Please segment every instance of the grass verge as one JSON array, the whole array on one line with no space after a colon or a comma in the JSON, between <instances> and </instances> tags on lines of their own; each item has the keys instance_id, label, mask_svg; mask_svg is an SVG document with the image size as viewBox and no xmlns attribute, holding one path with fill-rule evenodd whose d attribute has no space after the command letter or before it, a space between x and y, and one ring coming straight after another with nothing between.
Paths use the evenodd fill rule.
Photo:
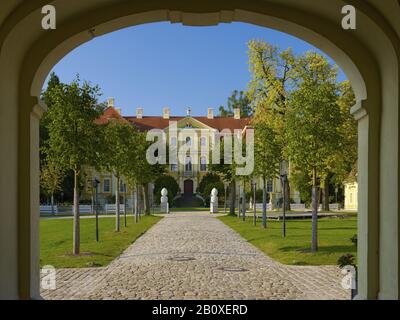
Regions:
<instances>
[{"instance_id":1,"label":"grass verge","mask_svg":"<svg viewBox=\"0 0 400 320\"><path fill-rule=\"evenodd\" d=\"M51 265L58 268L98 267L107 265L118 256L131 244L162 218L153 216L143 216L140 222L135 224L132 217L128 218L127 227L124 227L124 221L121 216L121 232L115 232L115 217L103 218L99 219L99 243L95 239L95 219L80 219L81 229L81 254L77 256L72 255L72 241L73 219L51 219L41 220L40 225L40 265Z\"/></svg>"},{"instance_id":2,"label":"grass verge","mask_svg":"<svg viewBox=\"0 0 400 320\"><path fill-rule=\"evenodd\" d=\"M269 256L278 261L284 264L295 265L336 265L339 257L344 254L350 253L356 256L357 247L349 240L353 235L357 233L357 218L329 218L319 219L318 224L318 236L319 250L315 253L310 252L311 240L311 220L290 220L286 222L286 238L282 238L282 222L276 221L268 221L267 229L262 229L260 220L257 221L257 226L253 227L253 219L248 217L244 223L236 217L226 216L217 218L240 234L243 238L260 249Z\"/></svg>"}]
</instances>

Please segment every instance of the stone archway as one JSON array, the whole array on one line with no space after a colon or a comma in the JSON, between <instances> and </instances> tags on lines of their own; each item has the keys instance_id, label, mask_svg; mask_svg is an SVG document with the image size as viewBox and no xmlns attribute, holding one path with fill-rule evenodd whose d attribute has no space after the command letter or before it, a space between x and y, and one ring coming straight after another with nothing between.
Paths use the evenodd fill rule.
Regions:
<instances>
[{"instance_id":1,"label":"stone archway","mask_svg":"<svg viewBox=\"0 0 400 320\"><path fill-rule=\"evenodd\" d=\"M45 110L38 97L46 76L54 64L74 48L94 37L128 26L159 21L167 21L189 25L211 25L237 21L273 28L299 37L315 45L331 56L343 69L352 82L358 101L352 110L359 123L359 181L360 185L359 202L359 298L399 298L399 195L398 152L400 27L396 24L392 14L400 11L399 3L395 0L379 4L365 0L333 0L328 3L322 3L306 0L293 1L257 0L227 0L192 2L177 0L153 0L140 3L125 0L115 1L108 0L71 2L64 0L53 1L58 13L57 30L45 31L40 28L41 8L47 1L39 0L26 0L0 5L0 68L5 76L0 82L1 110L1 129L8 133L1 135L0 145L5 152L0 157L2 179L0 200L2 224L0 228L0 297L15 298L28 298L37 297L39 292L38 229L38 184L39 161L38 154L38 127L40 116ZM346 31L340 27L341 7L346 3L354 5L358 10L358 30Z\"/></svg>"}]
</instances>

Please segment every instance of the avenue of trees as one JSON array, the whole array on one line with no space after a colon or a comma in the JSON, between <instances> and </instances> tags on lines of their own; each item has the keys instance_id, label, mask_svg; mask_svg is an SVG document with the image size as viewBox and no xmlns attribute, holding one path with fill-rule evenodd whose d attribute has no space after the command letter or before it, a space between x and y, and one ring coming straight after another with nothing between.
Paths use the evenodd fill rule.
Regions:
<instances>
[{"instance_id":1,"label":"avenue of trees","mask_svg":"<svg viewBox=\"0 0 400 320\"><path fill-rule=\"evenodd\" d=\"M302 55L296 55L290 49L282 50L263 41L252 40L248 44L249 67L252 77L246 93L234 91L228 101L227 108L220 107L220 116L229 116L232 112L232 108L240 108L242 115L252 115L252 125L255 130L255 167L254 176L262 178L264 187L263 192L263 221L266 214L266 181L279 177L282 184L282 162L290 162L289 178L286 184L286 209L290 209L290 189L292 185L301 193L303 200L311 202L313 210L311 251L318 250L317 232L317 210L320 197L324 211L329 209L329 187L333 185L339 187L351 176L356 176L357 150L357 123L349 112L355 101L354 94L348 81L338 82L338 68L330 63L325 57L314 52L307 52ZM232 174L232 167L220 165L214 170L233 186L240 180ZM234 215L234 191L231 187L231 208L230 213Z\"/></svg>"},{"instance_id":2,"label":"avenue of trees","mask_svg":"<svg viewBox=\"0 0 400 320\"><path fill-rule=\"evenodd\" d=\"M65 179L72 176L73 184L73 254L80 254L80 228L79 195L82 188L87 168L93 168L99 172L105 171L113 173L117 181L115 202L116 208L116 223L115 230L120 232L120 201L121 177L125 178L132 193L136 191L136 200L142 192L145 214L150 214L149 199L147 184L163 173L163 166L152 166L147 163L145 155L147 148L146 136L123 119L112 119L105 123L97 123L105 109L105 105L99 102L100 92L98 86L94 86L87 82L80 80L78 76L69 84L61 83L58 77L52 73L47 88L42 97L47 105L48 109L41 122L40 135L41 155L41 183L42 191L49 195L53 205L55 193L61 190ZM138 208L138 201L136 201L134 211L137 222Z\"/></svg>"},{"instance_id":3,"label":"avenue of trees","mask_svg":"<svg viewBox=\"0 0 400 320\"><path fill-rule=\"evenodd\" d=\"M234 90L226 105L219 108L221 118L232 116L234 108L240 108L242 117L251 117L251 124L255 130L255 169L252 176L237 177L235 164L210 165L211 173L200 184L200 192L204 197L208 197L212 187L217 187L221 197L226 185L229 191L229 215L236 215L236 185L240 185L245 199L251 189L251 179L257 177L262 179L263 227L266 228L267 181L278 178L282 179L282 163L290 163L289 180L285 183L286 209L290 209L290 189L294 188L300 191L303 200L312 203L312 251L318 250L317 231L317 208L320 197L324 209L329 209L329 190L332 185L340 187L349 176L356 177L357 149L357 125L349 111L354 104L354 94L348 81L338 82L338 69L323 56L314 52L297 55L290 50L282 50L263 41L250 41L248 45L249 67L252 76L246 92ZM86 168L93 168L99 172L111 172L116 180L116 232L120 231L120 193L122 176L135 199L141 199L145 213L150 214L148 183L156 181L156 192L166 184L172 198L180 188L165 174L165 166L149 164L146 159L146 151L149 145L145 133L139 131L122 117L117 117L105 122L98 122L106 107L100 100L100 88L77 78L69 84L65 84L53 73L42 96L49 109L41 121L40 133L41 181L42 193L54 203L54 195L62 191L72 190L74 220L73 229L73 254L80 254L80 233L79 194L82 189ZM139 204L137 200L132 212L138 221Z\"/></svg>"}]
</instances>

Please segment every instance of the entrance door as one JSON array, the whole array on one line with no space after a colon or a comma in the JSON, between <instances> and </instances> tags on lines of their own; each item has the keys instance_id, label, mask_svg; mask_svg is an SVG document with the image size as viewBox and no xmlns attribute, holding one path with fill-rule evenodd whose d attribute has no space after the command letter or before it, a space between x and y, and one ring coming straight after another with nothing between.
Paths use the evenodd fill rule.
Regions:
<instances>
[{"instance_id":1,"label":"entrance door","mask_svg":"<svg viewBox=\"0 0 400 320\"><path fill-rule=\"evenodd\" d=\"M191 180L185 180L184 183L184 193L185 197L187 195L192 195L193 193L193 187L194 189L193 181Z\"/></svg>"}]
</instances>

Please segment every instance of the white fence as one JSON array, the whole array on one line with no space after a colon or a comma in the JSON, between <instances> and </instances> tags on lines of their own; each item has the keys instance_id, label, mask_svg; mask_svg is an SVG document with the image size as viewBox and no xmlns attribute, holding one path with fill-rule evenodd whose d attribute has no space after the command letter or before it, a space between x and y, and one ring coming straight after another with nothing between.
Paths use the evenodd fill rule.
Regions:
<instances>
[{"instance_id":1,"label":"white fence","mask_svg":"<svg viewBox=\"0 0 400 320\"><path fill-rule=\"evenodd\" d=\"M105 207L105 213L108 214L115 214L116 212L116 205L114 204L106 204ZM124 213L125 208L123 204L121 204L120 207L120 212L123 213Z\"/></svg>"},{"instance_id":2,"label":"white fence","mask_svg":"<svg viewBox=\"0 0 400 320\"><path fill-rule=\"evenodd\" d=\"M335 204L329 204L329 210L336 211L340 210L340 205L337 203L333 203ZM322 210L322 206L320 203L319 208L319 210Z\"/></svg>"},{"instance_id":3,"label":"white fence","mask_svg":"<svg viewBox=\"0 0 400 320\"><path fill-rule=\"evenodd\" d=\"M261 203L256 203L256 210L258 210L262 211L263 209L263 204ZM266 210L270 211L271 209L271 204L269 203L267 203L266 208Z\"/></svg>"},{"instance_id":4,"label":"white fence","mask_svg":"<svg viewBox=\"0 0 400 320\"><path fill-rule=\"evenodd\" d=\"M79 213L89 214L94 213L94 210L93 210L91 205L79 205Z\"/></svg>"},{"instance_id":5,"label":"white fence","mask_svg":"<svg viewBox=\"0 0 400 320\"><path fill-rule=\"evenodd\" d=\"M302 211L306 210L305 204L291 204L291 210L296 211ZM261 203L257 203L256 205L256 209L261 211L263 208L263 204ZM267 203L267 210L269 211L273 210L271 208L271 204L269 203ZM250 209L252 209L252 206L250 206Z\"/></svg>"},{"instance_id":6,"label":"white fence","mask_svg":"<svg viewBox=\"0 0 400 320\"><path fill-rule=\"evenodd\" d=\"M55 213L53 214L58 214L58 206L56 205L53 206L53 209L51 205L41 205L40 208L40 213L52 214Z\"/></svg>"},{"instance_id":7,"label":"white fence","mask_svg":"<svg viewBox=\"0 0 400 320\"><path fill-rule=\"evenodd\" d=\"M295 203L297 204L290 204L290 209L294 211L304 211L306 209L305 204L299 204Z\"/></svg>"}]
</instances>

